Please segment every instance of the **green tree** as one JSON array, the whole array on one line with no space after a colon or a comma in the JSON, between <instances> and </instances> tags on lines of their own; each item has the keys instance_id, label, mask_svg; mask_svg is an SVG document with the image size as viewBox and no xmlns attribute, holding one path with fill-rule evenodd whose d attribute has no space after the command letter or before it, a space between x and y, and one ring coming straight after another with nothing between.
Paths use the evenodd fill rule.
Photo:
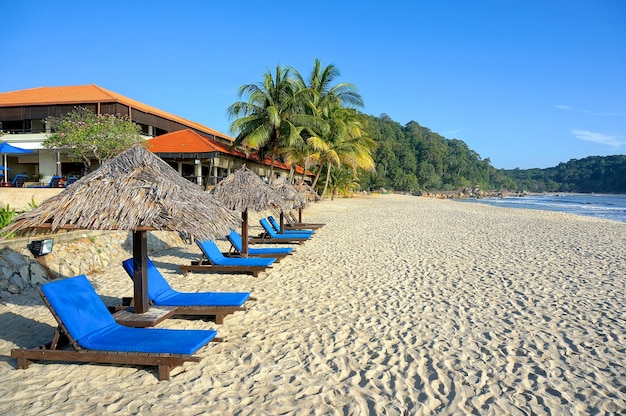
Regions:
<instances>
[{"instance_id":1,"label":"green tree","mask_svg":"<svg viewBox=\"0 0 626 416\"><path fill-rule=\"evenodd\" d=\"M353 170L343 166L333 166L329 173L329 180L328 182L331 194L331 200L334 200L335 194L348 195L352 190L360 188L354 171Z\"/></svg>"},{"instance_id":2,"label":"green tree","mask_svg":"<svg viewBox=\"0 0 626 416\"><path fill-rule=\"evenodd\" d=\"M230 133L236 136L235 145L243 145L248 151L255 149L261 159L269 156L271 161L270 170L270 181L272 180L275 161L290 148L297 145L300 140L301 125L302 117L297 118L304 113L302 104L298 97L299 88L298 84L293 77L291 68L284 68L278 65L274 74L269 71L264 74L262 82L254 84L247 84L240 87L238 93L240 98L247 97L247 101L238 101L228 107L227 113L232 121L229 129Z\"/></svg>"},{"instance_id":3,"label":"green tree","mask_svg":"<svg viewBox=\"0 0 626 416\"><path fill-rule=\"evenodd\" d=\"M301 98L306 105L305 110L306 114L310 116L309 122L303 133L309 159L318 164L317 174L312 186L315 186L324 170L326 174L323 196L327 190L330 180L331 168L343 166L350 168L356 177L358 168L370 170L374 170L374 163L371 154L374 144L365 134L362 125L364 118L356 112L353 107L363 107L363 101L356 87L349 83L335 83L336 78L340 75L338 68L333 65L323 66L319 59L315 59L313 68L307 80L298 74L296 76L299 86Z\"/></svg>"},{"instance_id":4,"label":"green tree","mask_svg":"<svg viewBox=\"0 0 626 416\"><path fill-rule=\"evenodd\" d=\"M309 138L309 142L312 148L319 152L320 168L312 186L315 186L324 166L326 170L326 178L322 198L326 192L330 178L330 171L333 166L344 166L350 168L356 174L358 168L366 170L374 170L375 164L371 154L372 150L375 146L375 142L366 136L362 128L362 116L352 108L335 107L329 111L325 118L329 126L328 132Z\"/></svg>"},{"instance_id":5,"label":"green tree","mask_svg":"<svg viewBox=\"0 0 626 416\"><path fill-rule=\"evenodd\" d=\"M142 142L141 128L127 117L105 114L97 115L87 109L80 107L62 117L48 117L47 121L52 127L53 133L43 142L43 146L49 149L66 149L71 160L83 163L88 170L94 157L100 165L105 161L114 157L138 143Z\"/></svg>"}]
</instances>

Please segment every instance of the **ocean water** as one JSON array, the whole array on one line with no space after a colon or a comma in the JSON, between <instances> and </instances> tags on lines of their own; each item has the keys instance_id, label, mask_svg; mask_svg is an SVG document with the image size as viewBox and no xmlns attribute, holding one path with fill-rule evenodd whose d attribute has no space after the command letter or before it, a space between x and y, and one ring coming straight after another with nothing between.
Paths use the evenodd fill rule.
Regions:
<instances>
[{"instance_id":1,"label":"ocean water","mask_svg":"<svg viewBox=\"0 0 626 416\"><path fill-rule=\"evenodd\" d=\"M520 197L490 198L480 199L466 199L458 201L481 203L502 207L532 209L545 210L563 212L612 220L626 222L626 195L586 194L545 194Z\"/></svg>"}]
</instances>

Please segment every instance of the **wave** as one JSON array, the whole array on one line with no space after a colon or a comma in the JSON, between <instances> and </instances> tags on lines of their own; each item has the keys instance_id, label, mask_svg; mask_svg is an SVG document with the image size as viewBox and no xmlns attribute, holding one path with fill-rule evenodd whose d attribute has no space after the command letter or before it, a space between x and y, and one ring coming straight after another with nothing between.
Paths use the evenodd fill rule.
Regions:
<instances>
[{"instance_id":1,"label":"wave","mask_svg":"<svg viewBox=\"0 0 626 416\"><path fill-rule=\"evenodd\" d=\"M545 195L536 195L520 197L490 198L472 201L503 207L545 210L569 213L626 222L626 195L570 194L547 194Z\"/></svg>"}]
</instances>

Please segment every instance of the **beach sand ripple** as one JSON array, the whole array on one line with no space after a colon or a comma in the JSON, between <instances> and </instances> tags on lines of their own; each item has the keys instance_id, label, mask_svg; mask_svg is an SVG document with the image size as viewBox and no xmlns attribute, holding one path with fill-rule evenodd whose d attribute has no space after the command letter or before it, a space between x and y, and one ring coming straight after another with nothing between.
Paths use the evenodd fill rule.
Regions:
<instances>
[{"instance_id":1,"label":"beach sand ripple","mask_svg":"<svg viewBox=\"0 0 626 416\"><path fill-rule=\"evenodd\" d=\"M331 201L313 205L305 211L305 221L326 223L309 243L296 247L297 252L257 278L246 275L191 274L184 279L176 267L200 254L195 246L173 248L152 257L171 284L179 290L250 290L258 299L249 311L228 316L222 326L199 318L166 320L159 326L177 328L216 328L229 342L209 345L198 352L203 361L174 369L170 381L158 382L155 369L124 366L57 363L37 363L19 372L9 350L36 346L50 340L55 321L34 290L0 301L0 414L110 414L367 415L483 414L488 415L569 414L573 415L626 413L626 224L558 213L501 208L397 195L381 195ZM133 292L130 281L119 264L106 273L88 276L105 302L111 305Z\"/></svg>"}]
</instances>

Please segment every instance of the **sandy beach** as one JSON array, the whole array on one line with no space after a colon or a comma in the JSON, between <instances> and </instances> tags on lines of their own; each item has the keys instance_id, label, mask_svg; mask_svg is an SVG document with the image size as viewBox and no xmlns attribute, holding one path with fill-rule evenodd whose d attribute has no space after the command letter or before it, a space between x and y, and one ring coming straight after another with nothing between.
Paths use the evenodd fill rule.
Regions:
<instances>
[{"instance_id":1,"label":"sandy beach","mask_svg":"<svg viewBox=\"0 0 626 416\"><path fill-rule=\"evenodd\" d=\"M196 245L170 249L151 257L172 286L183 291L251 291L257 300L249 311L228 316L222 326L203 319L168 319L159 327L216 329L228 342L210 344L199 351L202 361L173 369L171 381L158 381L155 368L127 366L41 362L19 371L9 350L36 346L50 341L56 323L34 289L0 301L0 415L33 415L136 414L147 415L416 415L449 414L513 415L548 414L577 415L626 413L626 224L552 212L502 208L400 195L371 195L312 204L304 213L304 221L326 223L311 241L297 247L295 253L256 278L247 275L191 274L184 278L176 267L200 255ZM132 294L132 285L120 264L104 273L87 276L109 306Z\"/></svg>"}]
</instances>

